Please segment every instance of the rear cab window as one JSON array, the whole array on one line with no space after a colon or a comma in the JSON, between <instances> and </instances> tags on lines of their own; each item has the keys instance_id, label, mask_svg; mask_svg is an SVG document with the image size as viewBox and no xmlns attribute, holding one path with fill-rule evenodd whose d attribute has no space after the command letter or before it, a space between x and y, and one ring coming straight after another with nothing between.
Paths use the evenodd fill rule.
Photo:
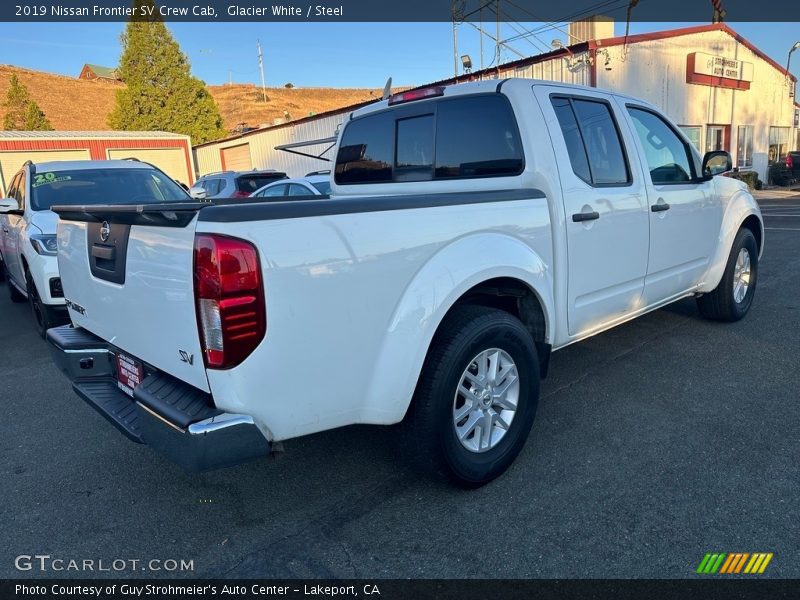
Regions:
<instances>
[{"instance_id":1,"label":"rear cab window","mask_svg":"<svg viewBox=\"0 0 800 600\"><path fill-rule=\"evenodd\" d=\"M509 100L501 94L489 93L426 101L359 117L348 124L344 132L337 156L334 177L337 184L341 185L512 176L520 174L525 166L519 130Z\"/></svg>"},{"instance_id":2,"label":"rear cab window","mask_svg":"<svg viewBox=\"0 0 800 600\"><path fill-rule=\"evenodd\" d=\"M277 172L273 173L258 173L241 175L236 178L236 187L237 191L250 194L272 182L287 178L286 173Z\"/></svg>"}]
</instances>

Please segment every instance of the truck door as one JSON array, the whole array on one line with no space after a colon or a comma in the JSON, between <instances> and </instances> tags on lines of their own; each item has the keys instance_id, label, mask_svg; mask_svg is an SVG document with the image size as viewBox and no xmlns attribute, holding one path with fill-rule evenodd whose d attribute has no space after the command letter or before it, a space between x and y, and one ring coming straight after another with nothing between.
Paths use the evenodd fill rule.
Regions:
<instances>
[{"instance_id":1,"label":"truck door","mask_svg":"<svg viewBox=\"0 0 800 600\"><path fill-rule=\"evenodd\" d=\"M640 307L647 265L649 241L647 199L638 160L629 131L620 129L614 107L609 96L564 94L562 89L536 86L536 95L545 115L559 171L564 205L568 264L568 330L571 337L604 327L610 321L624 316Z\"/></svg>"},{"instance_id":2,"label":"truck door","mask_svg":"<svg viewBox=\"0 0 800 600\"><path fill-rule=\"evenodd\" d=\"M626 109L642 155L646 161L645 176L649 203L650 237L649 262L645 284L644 303L651 304L683 293L696 285L705 272L716 247L722 216L721 202L714 190L714 181L699 181L699 167L689 144L663 116L649 108L628 104Z\"/></svg>"}]
</instances>

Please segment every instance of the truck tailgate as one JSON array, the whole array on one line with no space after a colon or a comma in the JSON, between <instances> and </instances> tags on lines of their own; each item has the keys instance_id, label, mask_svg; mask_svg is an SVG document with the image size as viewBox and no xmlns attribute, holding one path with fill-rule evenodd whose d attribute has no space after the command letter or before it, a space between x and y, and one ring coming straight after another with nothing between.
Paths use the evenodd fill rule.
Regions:
<instances>
[{"instance_id":1,"label":"truck tailgate","mask_svg":"<svg viewBox=\"0 0 800 600\"><path fill-rule=\"evenodd\" d=\"M73 323L97 335L130 356L178 378L204 391L209 391L203 360L196 318L193 284L193 254L195 227L194 214L188 206L179 213L158 213L142 218L143 213L93 210L91 215L63 207L59 211L61 218L58 228L58 262L65 297Z\"/></svg>"}]
</instances>

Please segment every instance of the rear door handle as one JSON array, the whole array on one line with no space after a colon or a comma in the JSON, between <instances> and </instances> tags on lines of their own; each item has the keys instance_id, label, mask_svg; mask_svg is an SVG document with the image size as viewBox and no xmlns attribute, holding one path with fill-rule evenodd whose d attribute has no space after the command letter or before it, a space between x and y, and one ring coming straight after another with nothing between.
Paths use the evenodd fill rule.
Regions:
<instances>
[{"instance_id":1,"label":"rear door handle","mask_svg":"<svg viewBox=\"0 0 800 600\"><path fill-rule=\"evenodd\" d=\"M582 222L596 220L600 218L599 212L595 211L587 212L576 213L572 215L572 222Z\"/></svg>"},{"instance_id":2,"label":"rear door handle","mask_svg":"<svg viewBox=\"0 0 800 600\"><path fill-rule=\"evenodd\" d=\"M661 212L669 210L671 208L670 204L669 204L665 202L661 202L663 203L659 203L652 205L651 206L651 211L654 212Z\"/></svg>"}]
</instances>

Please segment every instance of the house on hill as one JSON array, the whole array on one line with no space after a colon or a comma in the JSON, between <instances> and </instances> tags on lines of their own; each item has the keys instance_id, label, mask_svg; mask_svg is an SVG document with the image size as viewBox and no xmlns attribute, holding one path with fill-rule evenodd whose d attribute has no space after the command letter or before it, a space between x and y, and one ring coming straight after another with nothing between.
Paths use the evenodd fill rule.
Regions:
<instances>
[{"instance_id":1,"label":"house on hill","mask_svg":"<svg viewBox=\"0 0 800 600\"><path fill-rule=\"evenodd\" d=\"M77 79L94 81L97 80L107 82L118 83L122 81L117 69L90 64L85 64L82 69Z\"/></svg>"}]
</instances>

